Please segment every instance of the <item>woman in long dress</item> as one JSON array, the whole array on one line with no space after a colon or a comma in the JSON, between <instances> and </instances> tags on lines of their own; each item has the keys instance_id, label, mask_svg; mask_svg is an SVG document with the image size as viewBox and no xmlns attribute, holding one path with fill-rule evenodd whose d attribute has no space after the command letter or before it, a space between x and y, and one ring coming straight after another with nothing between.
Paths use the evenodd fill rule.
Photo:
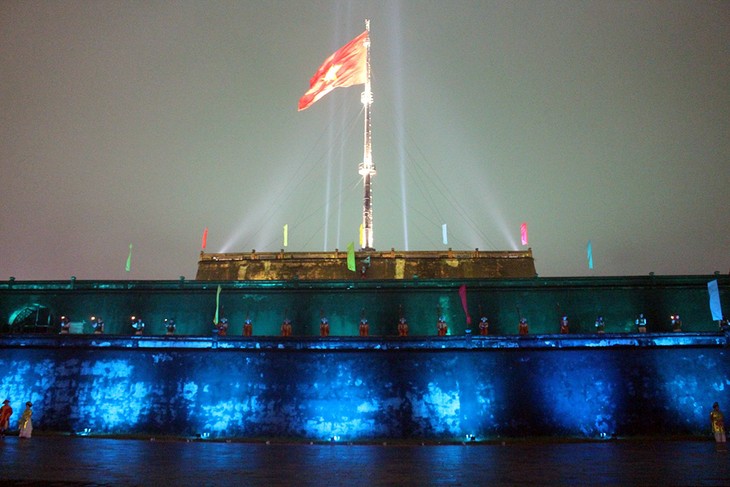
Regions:
<instances>
[{"instance_id":1,"label":"woman in long dress","mask_svg":"<svg viewBox=\"0 0 730 487\"><path fill-rule=\"evenodd\" d=\"M30 401L26 403L26 407L20 418L19 423L19 437L24 438L31 438L32 430L32 419L31 421L32 413L32 404Z\"/></svg>"},{"instance_id":2,"label":"woman in long dress","mask_svg":"<svg viewBox=\"0 0 730 487\"><path fill-rule=\"evenodd\" d=\"M715 437L716 443L720 446L725 446L726 439L723 414L719 408L719 404L720 403L716 402L713 404L713 408L710 414L711 429Z\"/></svg>"}]
</instances>

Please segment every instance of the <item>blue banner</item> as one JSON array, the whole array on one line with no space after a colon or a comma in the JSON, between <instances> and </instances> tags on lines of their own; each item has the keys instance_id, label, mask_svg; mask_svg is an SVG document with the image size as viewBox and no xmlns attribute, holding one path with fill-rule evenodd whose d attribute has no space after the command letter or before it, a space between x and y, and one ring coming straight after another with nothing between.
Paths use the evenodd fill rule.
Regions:
<instances>
[{"instance_id":1,"label":"blue banner","mask_svg":"<svg viewBox=\"0 0 730 487\"><path fill-rule=\"evenodd\" d=\"M707 283L709 298L709 303L713 321L721 321L723 316L720 299L718 284L717 280L714 280Z\"/></svg>"}]
</instances>

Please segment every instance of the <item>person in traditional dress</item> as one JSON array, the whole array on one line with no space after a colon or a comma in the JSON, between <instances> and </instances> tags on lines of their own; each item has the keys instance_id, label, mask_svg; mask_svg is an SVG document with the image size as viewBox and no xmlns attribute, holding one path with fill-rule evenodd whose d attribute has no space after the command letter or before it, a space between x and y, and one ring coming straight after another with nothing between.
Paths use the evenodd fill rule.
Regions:
<instances>
[{"instance_id":1,"label":"person in traditional dress","mask_svg":"<svg viewBox=\"0 0 730 487\"><path fill-rule=\"evenodd\" d=\"M320 336L325 337L329 336L330 332L330 326L327 318L323 316L320 320Z\"/></svg>"},{"instance_id":2,"label":"person in traditional dress","mask_svg":"<svg viewBox=\"0 0 730 487\"><path fill-rule=\"evenodd\" d=\"M479 327L479 334L482 336L487 336L489 331L489 321L488 317L484 316L481 316L480 319L478 327Z\"/></svg>"},{"instance_id":3,"label":"person in traditional dress","mask_svg":"<svg viewBox=\"0 0 730 487\"><path fill-rule=\"evenodd\" d=\"M291 336L292 334L292 326L291 321L287 318L285 318L281 326L281 336Z\"/></svg>"},{"instance_id":4,"label":"person in traditional dress","mask_svg":"<svg viewBox=\"0 0 730 487\"><path fill-rule=\"evenodd\" d=\"M367 319L363 316L360 321L359 324L359 336L364 337L368 336L369 334L369 324Z\"/></svg>"},{"instance_id":5,"label":"person in traditional dress","mask_svg":"<svg viewBox=\"0 0 730 487\"><path fill-rule=\"evenodd\" d=\"M19 423L19 438L31 438L32 430L32 404L29 400L26 404L26 407L20 418Z\"/></svg>"},{"instance_id":6,"label":"person in traditional dress","mask_svg":"<svg viewBox=\"0 0 730 487\"><path fill-rule=\"evenodd\" d=\"M58 334L69 334L70 332L70 321L67 316L62 316L60 319L60 333Z\"/></svg>"},{"instance_id":7,"label":"person in traditional dress","mask_svg":"<svg viewBox=\"0 0 730 487\"><path fill-rule=\"evenodd\" d=\"M13 410L8 399L3 401L3 405L0 408L0 436L5 437L5 432L9 427L9 422L11 415L12 417Z\"/></svg>"},{"instance_id":8,"label":"person in traditional dress","mask_svg":"<svg viewBox=\"0 0 730 487\"><path fill-rule=\"evenodd\" d=\"M446 336L448 329L448 327L444 316L440 315L437 320L437 335L440 336Z\"/></svg>"},{"instance_id":9,"label":"person in traditional dress","mask_svg":"<svg viewBox=\"0 0 730 487\"><path fill-rule=\"evenodd\" d=\"M165 318L163 322L166 330L166 336L170 336L175 334L176 328L176 324L174 319L169 319Z\"/></svg>"},{"instance_id":10,"label":"person in traditional dress","mask_svg":"<svg viewBox=\"0 0 730 487\"><path fill-rule=\"evenodd\" d=\"M252 328L253 324L251 319L247 317L244 322L243 327L243 336L249 337L252 336Z\"/></svg>"},{"instance_id":11,"label":"person in traditional dress","mask_svg":"<svg viewBox=\"0 0 730 487\"><path fill-rule=\"evenodd\" d=\"M674 332L681 332L682 330L682 322L680 317L677 313L677 315L672 315L670 316L672 328L673 333Z\"/></svg>"},{"instance_id":12,"label":"person in traditional dress","mask_svg":"<svg viewBox=\"0 0 730 487\"><path fill-rule=\"evenodd\" d=\"M91 324L93 329L93 333L96 334L103 334L104 332L104 322L102 318L93 316L91 318Z\"/></svg>"},{"instance_id":13,"label":"person in traditional dress","mask_svg":"<svg viewBox=\"0 0 730 487\"><path fill-rule=\"evenodd\" d=\"M710 413L711 428L715 438L716 443L719 445L725 446L726 440L724 422L724 418L722 413L719 407L719 402L714 402L712 410Z\"/></svg>"},{"instance_id":14,"label":"person in traditional dress","mask_svg":"<svg viewBox=\"0 0 730 487\"><path fill-rule=\"evenodd\" d=\"M400 317L399 320L397 327L398 332L398 336L404 337L403 336L408 336L408 326L407 321L404 317Z\"/></svg>"},{"instance_id":15,"label":"person in traditional dress","mask_svg":"<svg viewBox=\"0 0 730 487\"><path fill-rule=\"evenodd\" d=\"M134 330L134 334L137 335L143 335L145 324L140 317L131 316L132 323L132 327Z\"/></svg>"},{"instance_id":16,"label":"person in traditional dress","mask_svg":"<svg viewBox=\"0 0 730 487\"><path fill-rule=\"evenodd\" d=\"M528 335L529 333L529 326L528 322L526 318L522 317L519 321L518 326L518 331L519 335Z\"/></svg>"},{"instance_id":17,"label":"person in traditional dress","mask_svg":"<svg viewBox=\"0 0 730 487\"><path fill-rule=\"evenodd\" d=\"M599 315L595 322L595 326L596 332L600 334L605 333L605 322L603 317Z\"/></svg>"},{"instance_id":18,"label":"person in traditional dress","mask_svg":"<svg viewBox=\"0 0 730 487\"><path fill-rule=\"evenodd\" d=\"M644 313L640 313L636 319L635 324L639 333L646 333L647 329L646 330L647 322L647 321L643 314Z\"/></svg>"},{"instance_id":19,"label":"person in traditional dress","mask_svg":"<svg viewBox=\"0 0 730 487\"><path fill-rule=\"evenodd\" d=\"M723 332L727 332L730 331L730 319L729 319L724 316L722 316L721 320L718 321L719 330Z\"/></svg>"},{"instance_id":20,"label":"person in traditional dress","mask_svg":"<svg viewBox=\"0 0 730 487\"><path fill-rule=\"evenodd\" d=\"M229 326L227 318L224 317L219 320L215 327L215 330L218 336L227 336L227 332Z\"/></svg>"},{"instance_id":21,"label":"person in traditional dress","mask_svg":"<svg viewBox=\"0 0 730 487\"><path fill-rule=\"evenodd\" d=\"M559 327L560 334L569 334L569 321L567 315L563 315L560 320L560 329Z\"/></svg>"}]
</instances>

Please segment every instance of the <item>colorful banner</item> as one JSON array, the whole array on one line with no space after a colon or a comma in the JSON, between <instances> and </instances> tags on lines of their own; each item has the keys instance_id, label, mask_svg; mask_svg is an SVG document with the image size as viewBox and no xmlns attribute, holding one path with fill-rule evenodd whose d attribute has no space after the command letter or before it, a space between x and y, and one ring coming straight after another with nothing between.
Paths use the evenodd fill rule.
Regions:
<instances>
[{"instance_id":1,"label":"colorful banner","mask_svg":"<svg viewBox=\"0 0 730 487\"><path fill-rule=\"evenodd\" d=\"M356 270L355 253L354 246L354 242L350 242L347 247L347 264L348 270L355 272Z\"/></svg>"},{"instance_id":2,"label":"colorful banner","mask_svg":"<svg viewBox=\"0 0 730 487\"><path fill-rule=\"evenodd\" d=\"M466 284L460 286L459 291L458 290L461 300L462 306L466 316L466 324L471 326L471 317L468 311L467 301L466 288Z\"/></svg>"},{"instance_id":3,"label":"colorful banner","mask_svg":"<svg viewBox=\"0 0 730 487\"><path fill-rule=\"evenodd\" d=\"M216 295L216 308L213 322L217 325L219 321L219 311L220 301L221 285L218 285Z\"/></svg>"},{"instance_id":4,"label":"colorful banner","mask_svg":"<svg viewBox=\"0 0 730 487\"><path fill-rule=\"evenodd\" d=\"M528 233L527 224L528 223L524 222L521 225L520 229L521 239L521 244L524 246L528 245Z\"/></svg>"},{"instance_id":5,"label":"colorful banner","mask_svg":"<svg viewBox=\"0 0 730 487\"><path fill-rule=\"evenodd\" d=\"M208 228L209 227L205 227L202 237L201 247L203 251L204 250L205 250L207 246Z\"/></svg>"},{"instance_id":6,"label":"colorful banner","mask_svg":"<svg viewBox=\"0 0 730 487\"><path fill-rule=\"evenodd\" d=\"M443 245L448 245L448 239L447 224L442 224L442 241Z\"/></svg>"},{"instance_id":7,"label":"colorful banner","mask_svg":"<svg viewBox=\"0 0 730 487\"><path fill-rule=\"evenodd\" d=\"M286 247L288 246L288 224L285 224L283 227L283 246Z\"/></svg>"},{"instance_id":8,"label":"colorful banner","mask_svg":"<svg viewBox=\"0 0 730 487\"><path fill-rule=\"evenodd\" d=\"M712 316L712 320L719 321L723 319L723 315L722 310L718 285L717 279L707 283L709 298L709 303Z\"/></svg>"},{"instance_id":9,"label":"colorful banner","mask_svg":"<svg viewBox=\"0 0 730 487\"><path fill-rule=\"evenodd\" d=\"M587 255L588 265L589 269L593 269L593 259L592 246L592 242L589 240L587 244L586 251L587 249Z\"/></svg>"},{"instance_id":10,"label":"colorful banner","mask_svg":"<svg viewBox=\"0 0 730 487\"><path fill-rule=\"evenodd\" d=\"M367 79L367 49L365 42L369 39L367 30L329 56L318 69L310 81L310 89L299 99L298 111L304 110L334 89L340 87L347 87L365 83Z\"/></svg>"},{"instance_id":11,"label":"colorful banner","mask_svg":"<svg viewBox=\"0 0 730 487\"><path fill-rule=\"evenodd\" d=\"M129 251L128 256L126 262L125 269L126 273L131 271L131 266L132 252L133 246L131 242L129 245Z\"/></svg>"}]
</instances>

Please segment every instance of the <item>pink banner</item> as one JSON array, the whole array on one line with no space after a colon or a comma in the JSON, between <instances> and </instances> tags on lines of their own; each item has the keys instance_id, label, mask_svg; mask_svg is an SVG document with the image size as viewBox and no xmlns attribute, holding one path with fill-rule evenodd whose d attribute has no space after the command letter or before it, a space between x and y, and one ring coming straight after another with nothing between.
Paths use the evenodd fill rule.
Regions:
<instances>
[{"instance_id":1,"label":"pink banner","mask_svg":"<svg viewBox=\"0 0 730 487\"><path fill-rule=\"evenodd\" d=\"M529 245L528 244L528 236L527 223L522 222L520 229L521 235L521 242L523 246Z\"/></svg>"},{"instance_id":2,"label":"pink banner","mask_svg":"<svg viewBox=\"0 0 730 487\"><path fill-rule=\"evenodd\" d=\"M466 316L466 323L467 325L471 325L471 317L469 314L467 305L466 286L467 285L462 285L459 289L459 293L464 311Z\"/></svg>"}]
</instances>

